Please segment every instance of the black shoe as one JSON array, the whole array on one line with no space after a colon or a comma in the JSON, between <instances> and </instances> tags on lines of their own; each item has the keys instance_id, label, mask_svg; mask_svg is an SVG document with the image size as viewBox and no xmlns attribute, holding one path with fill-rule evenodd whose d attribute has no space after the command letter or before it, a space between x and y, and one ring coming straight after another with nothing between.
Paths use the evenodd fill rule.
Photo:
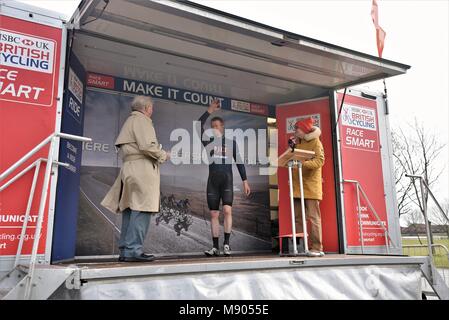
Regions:
<instances>
[{"instance_id":1,"label":"black shoe","mask_svg":"<svg viewBox=\"0 0 449 320\"><path fill-rule=\"evenodd\" d=\"M136 257L124 257L124 262L150 262L154 260L156 260L155 259L154 255L143 253L140 256Z\"/></svg>"},{"instance_id":2,"label":"black shoe","mask_svg":"<svg viewBox=\"0 0 449 320\"><path fill-rule=\"evenodd\" d=\"M125 257L121 256L119 256L118 261L119 262L124 262L125 261Z\"/></svg>"}]
</instances>

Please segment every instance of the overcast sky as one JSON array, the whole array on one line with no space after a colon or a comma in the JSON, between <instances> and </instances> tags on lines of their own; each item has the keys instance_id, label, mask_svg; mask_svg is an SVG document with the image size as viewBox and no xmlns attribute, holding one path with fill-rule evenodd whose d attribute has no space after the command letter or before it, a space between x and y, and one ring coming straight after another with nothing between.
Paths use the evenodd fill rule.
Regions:
<instances>
[{"instance_id":1,"label":"overcast sky","mask_svg":"<svg viewBox=\"0 0 449 320\"><path fill-rule=\"evenodd\" d=\"M442 143L449 142L449 89L449 0L432 1L378 0L380 24L387 33L383 57L413 66L407 74L387 80L390 111L390 123L394 126L406 126L406 123L413 123L414 116L424 122L425 126L439 135ZM196 2L224 11L296 33L377 56L375 33L370 14L372 0L330 1L315 0L311 1L300 0L280 1L223 0L219 1L208 0ZM25 2L63 13L70 18L80 1L76 0L61 0L47 1L33 0ZM439 185L434 187L439 199L449 198L449 177L447 168L449 161L448 147L440 157L440 165L447 167L440 179ZM371 89L382 89L381 83L372 83L367 86Z\"/></svg>"}]
</instances>

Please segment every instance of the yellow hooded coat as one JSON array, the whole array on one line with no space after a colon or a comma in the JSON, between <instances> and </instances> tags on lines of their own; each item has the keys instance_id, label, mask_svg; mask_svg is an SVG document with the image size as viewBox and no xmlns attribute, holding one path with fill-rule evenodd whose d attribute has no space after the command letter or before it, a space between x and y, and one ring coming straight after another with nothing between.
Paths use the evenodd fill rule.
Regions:
<instances>
[{"instance_id":1,"label":"yellow hooded coat","mask_svg":"<svg viewBox=\"0 0 449 320\"><path fill-rule=\"evenodd\" d=\"M321 130L317 127L313 127L313 131L305 135L304 139L300 140L295 146L295 148L300 149L307 150L316 152L314 158L303 162L302 166L303 170L304 199L309 199L322 200L322 167L324 164L325 158L323 146L319 138L321 134ZM294 198L300 198L300 193L298 172L298 168L293 168L293 188Z\"/></svg>"}]
</instances>

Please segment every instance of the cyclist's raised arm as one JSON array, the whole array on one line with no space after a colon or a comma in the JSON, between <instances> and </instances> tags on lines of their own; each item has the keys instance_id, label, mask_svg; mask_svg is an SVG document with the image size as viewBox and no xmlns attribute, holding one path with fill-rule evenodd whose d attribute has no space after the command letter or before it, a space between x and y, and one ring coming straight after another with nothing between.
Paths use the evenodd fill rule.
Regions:
<instances>
[{"instance_id":1,"label":"cyclist's raised arm","mask_svg":"<svg viewBox=\"0 0 449 320\"><path fill-rule=\"evenodd\" d=\"M216 99L214 99L210 104L208 107L207 111L201 115L201 117L197 120L201 122L201 127L200 138L202 142L203 146L207 146L211 141L205 141L203 140L203 136L205 129L204 129L206 121L208 118L210 114L211 114L220 108L220 104L218 100Z\"/></svg>"},{"instance_id":2,"label":"cyclist's raised arm","mask_svg":"<svg viewBox=\"0 0 449 320\"><path fill-rule=\"evenodd\" d=\"M210 114L207 110L206 112L204 112L198 120L199 121L201 122L201 126L199 135L202 142L203 146L207 146L211 141L210 140L208 141L203 140L203 135L205 131L205 129L204 129L206 121Z\"/></svg>"}]
</instances>

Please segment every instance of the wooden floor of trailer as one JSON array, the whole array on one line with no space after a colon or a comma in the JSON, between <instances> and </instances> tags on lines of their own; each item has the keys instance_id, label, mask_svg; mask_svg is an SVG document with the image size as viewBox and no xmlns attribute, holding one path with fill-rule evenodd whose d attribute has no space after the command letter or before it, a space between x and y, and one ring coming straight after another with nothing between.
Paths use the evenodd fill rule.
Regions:
<instances>
[{"instance_id":1,"label":"wooden floor of trailer","mask_svg":"<svg viewBox=\"0 0 449 320\"><path fill-rule=\"evenodd\" d=\"M206 263L216 263L249 262L267 260L290 260L295 259L320 261L332 259L336 260L345 259L362 259L373 258L406 257L408 256L396 255L365 255L331 254L327 254L322 257L310 257L303 255L292 256L292 255L287 256L287 255L282 256L275 254L243 254L241 255L224 256L212 257L195 255L189 256L161 256L150 262L118 262L118 258L96 258L76 259L72 262L58 263L54 265L71 265L75 264L80 267L96 267L100 268L126 266L159 265L168 265Z\"/></svg>"},{"instance_id":2,"label":"wooden floor of trailer","mask_svg":"<svg viewBox=\"0 0 449 320\"><path fill-rule=\"evenodd\" d=\"M270 268L276 268L288 266L305 267L317 267L371 265L420 264L424 261L423 257L418 257L383 255L359 255L337 254L327 254L322 257L308 257L303 255L293 256L280 256L277 254L244 254L227 257L223 256L216 257L196 256L167 256L157 257L153 262L118 262L118 258L110 259L88 259L76 260L70 263L55 264L55 266L75 266L85 271L91 270L100 275L102 270L109 274L108 270L113 269L116 276L121 273L120 269L127 269L124 273L129 275L134 273L133 270L147 270L151 273L156 273L163 274L165 270L169 273L184 270L187 265L192 272L208 269L212 266L214 270L234 270L238 269L243 270L260 269L265 267Z\"/></svg>"}]
</instances>

